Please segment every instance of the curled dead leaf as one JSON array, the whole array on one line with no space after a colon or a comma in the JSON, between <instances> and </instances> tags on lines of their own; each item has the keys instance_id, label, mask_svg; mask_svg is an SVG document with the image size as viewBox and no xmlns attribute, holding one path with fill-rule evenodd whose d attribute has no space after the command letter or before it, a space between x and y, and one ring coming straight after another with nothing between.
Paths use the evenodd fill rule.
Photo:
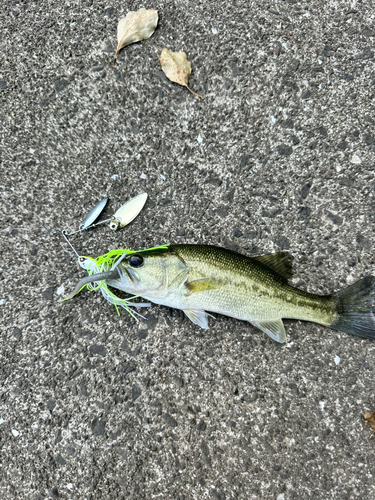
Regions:
<instances>
[{"instance_id":1,"label":"curled dead leaf","mask_svg":"<svg viewBox=\"0 0 375 500\"><path fill-rule=\"evenodd\" d=\"M365 411L364 416L365 421L375 432L375 411L372 413Z\"/></svg>"},{"instance_id":2,"label":"curled dead leaf","mask_svg":"<svg viewBox=\"0 0 375 500\"><path fill-rule=\"evenodd\" d=\"M191 90L188 86L188 82L191 72L191 63L184 52L170 52L167 48L163 48L159 60L163 71L169 80L187 88L190 92L201 98L203 97L197 94Z\"/></svg>"},{"instance_id":3,"label":"curled dead leaf","mask_svg":"<svg viewBox=\"0 0 375 500\"><path fill-rule=\"evenodd\" d=\"M119 51L124 47L130 44L149 38L155 31L158 21L158 11L154 9L147 10L143 8L138 11L131 11L127 13L126 17L119 20L117 30L117 34L118 44L114 58L113 65L115 62Z\"/></svg>"}]
</instances>

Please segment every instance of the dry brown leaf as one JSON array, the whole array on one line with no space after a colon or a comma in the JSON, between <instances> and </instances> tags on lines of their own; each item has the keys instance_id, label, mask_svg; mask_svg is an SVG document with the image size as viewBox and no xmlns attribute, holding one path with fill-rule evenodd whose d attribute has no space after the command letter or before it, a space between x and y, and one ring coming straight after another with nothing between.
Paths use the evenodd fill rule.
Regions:
<instances>
[{"instance_id":1,"label":"dry brown leaf","mask_svg":"<svg viewBox=\"0 0 375 500\"><path fill-rule=\"evenodd\" d=\"M122 48L130 44L149 38L155 31L158 21L158 11L154 9L147 10L143 8L138 11L131 11L127 13L126 17L119 20L117 31L118 44L114 58L113 64L114 64L118 53Z\"/></svg>"},{"instance_id":2,"label":"dry brown leaf","mask_svg":"<svg viewBox=\"0 0 375 500\"><path fill-rule=\"evenodd\" d=\"M184 52L172 52L165 48L164 48L161 53L159 57L159 61L161 65L163 71L167 77L169 79L173 82L186 87L190 92L201 98L203 97L197 94L191 90L188 86L188 82L191 72L191 64Z\"/></svg>"},{"instance_id":3,"label":"dry brown leaf","mask_svg":"<svg viewBox=\"0 0 375 500\"><path fill-rule=\"evenodd\" d=\"M375 411L372 413L365 411L364 416L365 421L375 432Z\"/></svg>"}]
</instances>

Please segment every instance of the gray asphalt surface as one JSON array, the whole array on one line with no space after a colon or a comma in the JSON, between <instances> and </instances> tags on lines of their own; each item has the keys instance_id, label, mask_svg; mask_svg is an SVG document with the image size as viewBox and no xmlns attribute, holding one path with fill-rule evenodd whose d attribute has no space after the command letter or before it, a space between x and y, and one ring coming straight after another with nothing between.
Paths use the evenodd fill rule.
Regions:
<instances>
[{"instance_id":1,"label":"gray asphalt surface","mask_svg":"<svg viewBox=\"0 0 375 500\"><path fill-rule=\"evenodd\" d=\"M171 242L204 243L225 246L253 256L286 249L295 256L294 285L318 293L329 293L375 271L374 255L374 61L375 9L372 1L182 1L128 2L117 0L27 1L3 0L0 7L1 231L0 497L4 499L255 499L336 499L371 498L375 492L374 440L362 412L375 410L375 343L311 324L286 320L288 344L278 345L247 323L219 316L204 332L175 311L154 305L147 313L148 321L137 323L124 313L120 316L99 294L84 292L69 302L60 302L84 275L59 231L77 229L87 212L106 194L111 199L104 215L109 215L128 199L146 190L150 198L141 215L125 230L114 234L105 226L71 238L81 254L96 256L118 247L139 249ZM159 26L152 38L125 48L112 68L118 18L141 7L159 9ZM185 51L192 63L191 88L204 97L203 101L165 78L157 60L163 47Z\"/></svg>"}]
</instances>

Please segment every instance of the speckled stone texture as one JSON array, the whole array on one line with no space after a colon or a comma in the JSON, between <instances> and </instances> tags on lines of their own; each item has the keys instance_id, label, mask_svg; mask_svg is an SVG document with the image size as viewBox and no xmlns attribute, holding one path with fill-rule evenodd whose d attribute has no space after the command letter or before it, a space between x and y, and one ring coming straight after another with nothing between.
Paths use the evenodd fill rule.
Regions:
<instances>
[{"instance_id":1,"label":"speckled stone texture","mask_svg":"<svg viewBox=\"0 0 375 500\"><path fill-rule=\"evenodd\" d=\"M146 312L149 321L137 323L123 312L120 318L100 294L84 292L71 301L60 302L84 275L59 231L76 229L90 209L104 196L109 195L108 216L129 198L147 190L149 199L141 215L123 231L114 234L105 226L71 238L81 254L95 256L121 246L136 249L172 242L217 244L253 255L288 249L295 257L294 285L320 294L339 289L374 271L374 89L374 5L372 1L236 1L12 0L2 0L0 7L1 223L0 498L5 499L116 499L215 500L364 499L375 495L375 442L362 414L375 409L375 343L306 323L286 320L288 343L280 346L246 323L219 316L207 332L196 327L179 312L156 306ZM112 68L118 18L141 7L159 9L159 26L151 38L125 48ZM187 53L193 69L189 84L204 100L166 79L157 60L163 47Z\"/></svg>"}]
</instances>

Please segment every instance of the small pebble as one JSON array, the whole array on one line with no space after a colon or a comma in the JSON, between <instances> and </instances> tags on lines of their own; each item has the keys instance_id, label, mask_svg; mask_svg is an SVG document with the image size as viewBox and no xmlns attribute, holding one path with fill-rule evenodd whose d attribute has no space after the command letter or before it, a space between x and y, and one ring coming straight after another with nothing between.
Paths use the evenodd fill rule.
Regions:
<instances>
[{"instance_id":1,"label":"small pebble","mask_svg":"<svg viewBox=\"0 0 375 500\"><path fill-rule=\"evenodd\" d=\"M353 154L353 155L350 161L354 164L358 164L358 166L362 162L360 158L357 154Z\"/></svg>"}]
</instances>

